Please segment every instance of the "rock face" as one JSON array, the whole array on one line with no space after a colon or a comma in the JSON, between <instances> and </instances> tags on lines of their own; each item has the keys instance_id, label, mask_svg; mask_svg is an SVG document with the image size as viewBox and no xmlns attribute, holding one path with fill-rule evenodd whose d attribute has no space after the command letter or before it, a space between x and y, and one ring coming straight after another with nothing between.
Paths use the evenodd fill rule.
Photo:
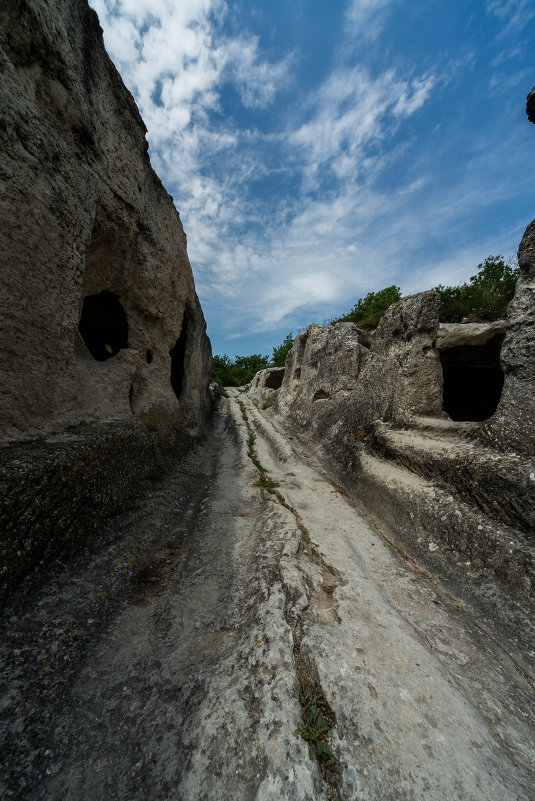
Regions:
<instances>
[{"instance_id":1,"label":"rock face","mask_svg":"<svg viewBox=\"0 0 535 801\"><path fill-rule=\"evenodd\" d=\"M535 87L530 91L527 97L526 109L526 113L530 122L535 123Z\"/></svg>"},{"instance_id":2,"label":"rock face","mask_svg":"<svg viewBox=\"0 0 535 801\"><path fill-rule=\"evenodd\" d=\"M410 419L414 415L442 413L440 360L434 346L438 328L439 295L429 291L405 299L393 305L384 316L370 340L369 348L363 345L359 330L353 323L340 323L334 326L311 325L297 337L286 361L286 373L276 401L277 409L304 430L323 432L344 430L344 436L357 432L357 436L377 418L399 422Z\"/></svg>"},{"instance_id":3,"label":"rock face","mask_svg":"<svg viewBox=\"0 0 535 801\"><path fill-rule=\"evenodd\" d=\"M276 391L280 388L285 374L285 368L273 367L258 372L251 383L251 390L254 392L256 399L269 404L273 402Z\"/></svg>"},{"instance_id":4,"label":"rock face","mask_svg":"<svg viewBox=\"0 0 535 801\"><path fill-rule=\"evenodd\" d=\"M518 260L521 273L517 285L515 295L508 309L508 327L501 353L501 360L505 378L502 396L496 413L482 429L481 436L484 441L501 450L521 452L532 457L535 452L535 220L527 227L518 251Z\"/></svg>"},{"instance_id":5,"label":"rock face","mask_svg":"<svg viewBox=\"0 0 535 801\"><path fill-rule=\"evenodd\" d=\"M129 496L137 480L165 463L165 450L199 433L209 410L210 346L186 251L186 238L172 200L151 168L145 137L146 130L133 99L105 51L97 16L83 0L7 0L0 6L0 251L2 282L0 436L4 443L5 469L0 488L7 551L15 549L28 568L37 554L50 551L65 538L72 542L72 529L85 531L93 514L98 528L98 510L107 513ZM46 437L34 459L29 443L22 452L20 442ZM45 499L52 512L48 519L37 511L34 495ZM65 531L53 530L56 508Z\"/></svg>"},{"instance_id":6,"label":"rock face","mask_svg":"<svg viewBox=\"0 0 535 801\"><path fill-rule=\"evenodd\" d=\"M484 345L497 336L504 336L506 332L506 324L504 320L498 320L493 322L471 323L441 323L437 335L436 346L439 351L447 350L455 347Z\"/></svg>"},{"instance_id":7,"label":"rock face","mask_svg":"<svg viewBox=\"0 0 535 801\"><path fill-rule=\"evenodd\" d=\"M197 415L206 399L208 350L202 314L195 294L183 230L173 203L150 166L144 125L134 102L105 51L97 17L84 0L23 1L6 0L0 11L2 194L0 202L3 304L1 339L3 392L0 397L3 437L35 436L81 422L126 418L137 415L159 403L176 412L180 406Z\"/></svg>"},{"instance_id":8,"label":"rock face","mask_svg":"<svg viewBox=\"0 0 535 801\"><path fill-rule=\"evenodd\" d=\"M535 305L535 222L528 227L518 253L522 274L507 320L491 324L439 326L439 296L431 290L402 300L390 308L365 347L354 324L344 322L333 327L313 325L297 337L287 357L284 381L279 390L272 391L273 405L266 413L315 452L338 477L341 485L385 526L399 546L448 582L454 591L484 607L525 643L535 643L531 612L535 582L535 549L531 540L535 524L535 372L535 342L533 338ZM257 402L258 389L254 381L249 394Z\"/></svg>"}]
</instances>

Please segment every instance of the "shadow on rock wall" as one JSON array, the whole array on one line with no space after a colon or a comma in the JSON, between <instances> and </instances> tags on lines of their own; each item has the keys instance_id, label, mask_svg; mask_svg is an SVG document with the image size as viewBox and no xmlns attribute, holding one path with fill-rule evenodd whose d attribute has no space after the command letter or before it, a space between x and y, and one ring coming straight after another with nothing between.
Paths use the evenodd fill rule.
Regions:
<instances>
[{"instance_id":1,"label":"shadow on rock wall","mask_svg":"<svg viewBox=\"0 0 535 801\"><path fill-rule=\"evenodd\" d=\"M163 468L177 447L200 436L208 418L211 353L186 251L186 240L177 210L150 165L144 126L136 106L104 49L98 18L84 0L6 0L0 7L0 147L1 153L0 248L4 302L0 336L2 383L0 410L3 463L0 496L10 588L42 562L46 563L98 526L98 519L125 503L141 477Z\"/></svg>"}]
</instances>

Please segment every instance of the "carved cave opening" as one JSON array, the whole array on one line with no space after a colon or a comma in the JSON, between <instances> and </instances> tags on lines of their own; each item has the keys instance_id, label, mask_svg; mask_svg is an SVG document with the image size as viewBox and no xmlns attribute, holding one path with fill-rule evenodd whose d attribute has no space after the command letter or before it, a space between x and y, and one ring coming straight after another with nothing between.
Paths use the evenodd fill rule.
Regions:
<instances>
[{"instance_id":1,"label":"carved cave opening","mask_svg":"<svg viewBox=\"0 0 535 801\"><path fill-rule=\"evenodd\" d=\"M500 352L504 334L498 334L483 345L463 345L441 350L440 355L443 372L443 390L444 410L454 421L482 421L488 419L496 410L503 390L504 377L500 364Z\"/></svg>"},{"instance_id":2,"label":"carved cave opening","mask_svg":"<svg viewBox=\"0 0 535 801\"><path fill-rule=\"evenodd\" d=\"M265 380L265 387L276 390L280 388L282 384L284 377L285 371L284 367L276 370L272 370L267 376Z\"/></svg>"},{"instance_id":3,"label":"carved cave opening","mask_svg":"<svg viewBox=\"0 0 535 801\"><path fill-rule=\"evenodd\" d=\"M169 351L171 358L171 374L170 378L172 387L177 399L180 399L184 385L185 369L186 353L188 338L188 316L184 313L182 328L178 339L174 347Z\"/></svg>"},{"instance_id":4,"label":"carved cave opening","mask_svg":"<svg viewBox=\"0 0 535 801\"><path fill-rule=\"evenodd\" d=\"M108 291L103 291L98 294L89 295L84 298L78 328L79 332L92 356L99 361L104 361L114 356L122 349L128 347L128 323L125 311L117 295Z\"/></svg>"}]
</instances>

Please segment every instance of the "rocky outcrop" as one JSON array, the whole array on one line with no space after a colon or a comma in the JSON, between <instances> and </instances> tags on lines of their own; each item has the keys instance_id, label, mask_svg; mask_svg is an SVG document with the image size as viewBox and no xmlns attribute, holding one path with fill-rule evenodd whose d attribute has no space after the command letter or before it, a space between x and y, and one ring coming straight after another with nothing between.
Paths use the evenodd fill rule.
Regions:
<instances>
[{"instance_id":1,"label":"rocky outcrop","mask_svg":"<svg viewBox=\"0 0 535 801\"><path fill-rule=\"evenodd\" d=\"M514 297L508 309L507 333L501 351L501 362L504 374L504 388L497 411L481 430L481 437L483 441L500 450L521 452L532 458L535 451L535 219L527 228L519 247L518 256L520 275Z\"/></svg>"},{"instance_id":2,"label":"rocky outcrop","mask_svg":"<svg viewBox=\"0 0 535 801\"><path fill-rule=\"evenodd\" d=\"M404 299L391 307L370 339L368 348L363 344L359 330L353 323L340 323L334 326L311 325L297 337L286 361L286 373L276 401L277 410L301 429L320 432L344 430L346 436L352 431L360 432L379 418L399 422L407 420L416 415L442 413L440 360L434 347L438 328L438 311L440 300L436 292L430 291ZM255 383L251 390L254 398Z\"/></svg>"},{"instance_id":3,"label":"rocky outcrop","mask_svg":"<svg viewBox=\"0 0 535 801\"><path fill-rule=\"evenodd\" d=\"M0 490L5 556L12 578L31 569L36 558L63 548L62 542L84 536L89 519L97 530L100 515L109 512L128 497L139 478L164 465L167 451L200 432L209 409L210 347L186 251L186 238L172 200L150 166L144 125L134 101L106 53L98 19L85 0L6 0L0 7L0 184L0 242L2 285L0 436L4 442L4 472ZM41 439L34 458L30 442Z\"/></svg>"},{"instance_id":4,"label":"rocky outcrop","mask_svg":"<svg viewBox=\"0 0 535 801\"><path fill-rule=\"evenodd\" d=\"M530 122L535 123L535 87L530 91L527 97L526 109L526 113Z\"/></svg>"},{"instance_id":5,"label":"rocky outcrop","mask_svg":"<svg viewBox=\"0 0 535 801\"><path fill-rule=\"evenodd\" d=\"M497 336L504 336L506 332L507 328L505 320L497 320L492 322L466 323L441 323L437 332L436 347L439 352L445 350L457 347L476 346L485 345Z\"/></svg>"},{"instance_id":6,"label":"rocky outcrop","mask_svg":"<svg viewBox=\"0 0 535 801\"><path fill-rule=\"evenodd\" d=\"M354 325L312 326L298 336L287 358L285 376L268 414L313 451L335 472L342 487L386 526L397 546L442 577L458 594L486 609L490 620L498 619L525 643L535 641L531 617L535 580L535 548L531 538L535 529L534 392L533 317L534 224L529 226L518 253L522 274L507 320L490 324L438 326L439 297L430 291L403 300L391 306L365 348ZM250 394L256 399L254 381Z\"/></svg>"},{"instance_id":7,"label":"rocky outcrop","mask_svg":"<svg viewBox=\"0 0 535 801\"><path fill-rule=\"evenodd\" d=\"M285 372L285 367L273 367L259 371L254 377L251 383L250 388L254 394L257 400L269 405L273 402L276 392L280 387L284 378Z\"/></svg>"},{"instance_id":8,"label":"rocky outcrop","mask_svg":"<svg viewBox=\"0 0 535 801\"><path fill-rule=\"evenodd\" d=\"M2 186L1 214L2 281L5 297L0 344L2 351L2 437L36 436L82 422L127 418L142 413L158 403L175 412L181 406L197 415L206 401L207 351L203 321L186 252L186 240L174 204L150 166L144 126L134 102L105 51L97 17L84 0L33 0L23 3L7 0L0 10Z\"/></svg>"}]
</instances>

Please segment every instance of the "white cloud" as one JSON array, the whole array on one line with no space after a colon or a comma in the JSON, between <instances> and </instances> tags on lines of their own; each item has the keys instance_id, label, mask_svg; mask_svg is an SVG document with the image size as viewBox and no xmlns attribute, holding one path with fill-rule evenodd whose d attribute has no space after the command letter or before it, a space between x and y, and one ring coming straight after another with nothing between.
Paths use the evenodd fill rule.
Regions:
<instances>
[{"instance_id":1,"label":"white cloud","mask_svg":"<svg viewBox=\"0 0 535 801\"><path fill-rule=\"evenodd\" d=\"M389 70L374 78L361 66L348 69L338 69L330 75L318 92L308 119L295 130L289 133L288 141L299 148L304 162L302 166L303 190L308 193L320 189L327 173L335 176L338 185L368 183L399 155L400 146L394 147L390 144L392 136L404 119L417 112L427 100L436 82L435 76L429 75L416 79L397 77L394 70ZM388 150L384 145L389 142Z\"/></svg>"},{"instance_id":2,"label":"white cloud","mask_svg":"<svg viewBox=\"0 0 535 801\"><path fill-rule=\"evenodd\" d=\"M346 34L352 37L357 37L363 39L375 39L379 34L383 26L388 7L392 5L395 0L352 0L348 7L345 18L345 24Z\"/></svg>"},{"instance_id":3,"label":"white cloud","mask_svg":"<svg viewBox=\"0 0 535 801\"><path fill-rule=\"evenodd\" d=\"M251 37L247 39L241 38L233 40L227 43L226 54L229 67L229 71L237 86L244 106L249 107L263 107L270 104L274 99L284 80L289 78L292 57L290 56L278 64L272 64L259 58L258 37Z\"/></svg>"}]
</instances>

